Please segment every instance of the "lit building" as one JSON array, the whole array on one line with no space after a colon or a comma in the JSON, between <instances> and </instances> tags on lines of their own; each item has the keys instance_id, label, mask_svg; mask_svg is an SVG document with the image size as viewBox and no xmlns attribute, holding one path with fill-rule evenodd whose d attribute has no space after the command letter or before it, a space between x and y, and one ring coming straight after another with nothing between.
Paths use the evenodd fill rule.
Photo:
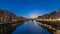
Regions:
<instances>
[{"instance_id":1,"label":"lit building","mask_svg":"<svg viewBox=\"0 0 60 34\"><path fill-rule=\"evenodd\" d=\"M56 10L58 11L54 11L48 14L47 14L40 16L41 19L60 19L60 10ZM38 17L38 18L39 18L40 17Z\"/></svg>"},{"instance_id":2,"label":"lit building","mask_svg":"<svg viewBox=\"0 0 60 34\"><path fill-rule=\"evenodd\" d=\"M55 11L50 13L49 12L50 18L51 19L56 19L56 16L57 12Z\"/></svg>"},{"instance_id":3,"label":"lit building","mask_svg":"<svg viewBox=\"0 0 60 34\"><path fill-rule=\"evenodd\" d=\"M60 10L57 10L57 15L56 13L58 19L59 17L60 19Z\"/></svg>"},{"instance_id":4,"label":"lit building","mask_svg":"<svg viewBox=\"0 0 60 34\"><path fill-rule=\"evenodd\" d=\"M48 19L49 18L49 14L46 14L41 17L44 19Z\"/></svg>"}]
</instances>

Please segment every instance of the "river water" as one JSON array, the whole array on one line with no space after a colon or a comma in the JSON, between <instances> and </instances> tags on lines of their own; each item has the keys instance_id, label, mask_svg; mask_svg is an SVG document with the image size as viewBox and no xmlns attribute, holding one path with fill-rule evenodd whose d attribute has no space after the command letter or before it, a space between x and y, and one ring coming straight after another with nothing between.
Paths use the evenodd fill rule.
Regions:
<instances>
[{"instance_id":1,"label":"river water","mask_svg":"<svg viewBox=\"0 0 60 34\"><path fill-rule=\"evenodd\" d=\"M48 30L39 25L35 22L33 22L29 21L31 22L26 22L22 25L18 26L15 31L12 32L12 34L51 34Z\"/></svg>"}]
</instances>

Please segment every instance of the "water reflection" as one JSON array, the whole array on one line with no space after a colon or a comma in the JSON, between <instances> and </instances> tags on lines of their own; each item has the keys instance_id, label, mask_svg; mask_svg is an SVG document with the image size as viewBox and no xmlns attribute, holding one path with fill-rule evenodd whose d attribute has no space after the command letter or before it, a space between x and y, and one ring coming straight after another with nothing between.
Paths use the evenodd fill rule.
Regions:
<instances>
[{"instance_id":1,"label":"water reflection","mask_svg":"<svg viewBox=\"0 0 60 34\"><path fill-rule=\"evenodd\" d=\"M50 34L50 32L49 32L45 29L38 25L37 23L33 22L25 22L22 26L18 26L14 32L11 34Z\"/></svg>"}]
</instances>

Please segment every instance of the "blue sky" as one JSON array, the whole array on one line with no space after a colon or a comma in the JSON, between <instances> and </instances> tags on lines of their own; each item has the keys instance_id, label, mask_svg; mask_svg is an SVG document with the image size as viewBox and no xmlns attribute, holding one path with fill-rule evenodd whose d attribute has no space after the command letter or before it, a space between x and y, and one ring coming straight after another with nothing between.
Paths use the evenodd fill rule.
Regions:
<instances>
[{"instance_id":1,"label":"blue sky","mask_svg":"<svg viewBox=\"0 0 60 34\"><path fill-rule=\"evenodd\" d=\"M0 0L0 9L8 10L9 11L16 14L16 15L20 15L25 17L29 17L31 15L39 15L37 16L41 15L52 12L52 11L60 9L60 0Z\"/></svg>"}]
</instances>

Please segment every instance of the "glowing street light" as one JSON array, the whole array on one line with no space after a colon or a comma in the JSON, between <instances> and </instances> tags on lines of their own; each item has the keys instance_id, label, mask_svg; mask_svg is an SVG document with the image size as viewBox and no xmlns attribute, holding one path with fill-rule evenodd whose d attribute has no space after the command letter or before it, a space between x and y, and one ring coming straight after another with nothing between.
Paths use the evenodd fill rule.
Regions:
<instances>
[{"instance_id":1,"label":"glowing street light","mask_svg":"<svg viewBox=\"0 0 60 34\"><path fill-rule=\"evenodd\" d=\"M58 19L59 21L60 19L60 18Z\"/></svg>"}]
</instances>

